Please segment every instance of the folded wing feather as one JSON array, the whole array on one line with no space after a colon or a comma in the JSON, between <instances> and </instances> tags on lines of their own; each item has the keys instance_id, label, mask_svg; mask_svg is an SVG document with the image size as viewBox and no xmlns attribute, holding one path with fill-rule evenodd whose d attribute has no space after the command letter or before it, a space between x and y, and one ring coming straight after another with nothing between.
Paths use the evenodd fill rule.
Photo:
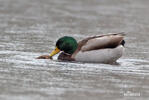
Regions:
<instances>
[{"instance_id":1,"label":"folded wing feather","mask_svg":"<svg viewBox=\"0 0 149 100\"><path fill-rule=\"evenodd\" d=\"M88 39L84 45L82 45L81 49L80 47L81 51L87 51L99 49L108 48L114 48L118 46L121 42L123 39L123 35L117 34L108 34L110 35L96 36L97 37L88 38Z\"/></svg>"}]
</instances>

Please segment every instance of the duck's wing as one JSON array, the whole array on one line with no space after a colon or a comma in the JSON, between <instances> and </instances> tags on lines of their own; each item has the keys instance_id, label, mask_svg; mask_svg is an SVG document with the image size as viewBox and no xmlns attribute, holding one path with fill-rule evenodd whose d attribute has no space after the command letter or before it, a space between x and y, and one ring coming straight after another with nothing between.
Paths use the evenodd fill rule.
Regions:
<instances>
[{"instance_id":1,"label":"duck's wing","mask_svg":"<svg viewBox=\"0 0 149 100\"><path fill-rule=\"evenodd\" d=\"M74 58L78 52L81 52L79 51L84 52L94 50L108 48L114 48L121 44L122 40L123 41L125 34L123 33L108 33L110 34L105 34L97 36L89 37L82 40L78 42L78 47L74 54L73 53L72 58Z\"/></svg>"},{"instance_id":2,"label":"duck's wing","mask_svg":"<svg viewBox=\"0 0 149 100\"><path fill-rule=\"evenodd\" d=\"M78 42L78 47L74 54L70 57L75 58L76 56L79 52L84 52L96 50L97 51L99 49L105 49L118 47L121 43L123 46L125 42L124 39L125 34L123 33L108 33L110 34L105 34L97 36L89 37L82 40Z\"/></svg>"},{"instance_id":3,"label":"duck's wing","mask_svg":"<svg viewBox=\"0 0 149 100\"><path fill-rule=\"evenodd\" d=\"M122 40L123 42L124 36L126 34L122 33L109 33L111 34L106 34L97 36L89 37L85 39L84 39L78 43L78 48L82 51L87 51L100 49L109 48L114 48L121 44Z\"/></svg>"}]
</instances>

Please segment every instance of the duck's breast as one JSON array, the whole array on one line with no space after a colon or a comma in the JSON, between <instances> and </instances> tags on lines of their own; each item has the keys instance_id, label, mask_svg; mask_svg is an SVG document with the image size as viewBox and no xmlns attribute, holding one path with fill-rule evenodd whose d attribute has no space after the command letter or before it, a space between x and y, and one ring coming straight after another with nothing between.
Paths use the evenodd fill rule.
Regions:
<instances>
[{"instance_id":1,"label":"duck's breast","mask_svg":"<svg viewBox=\"0 0 149 100\"><path fill-rule=\"evenodd\" d=\"M121 45L115 48L110 48L104 49L94 50L83 52L81 51L76 54L75 59L76 61L85 62L90 62L105 63L110 63L114 62L122 56L124 49L125 48Z\"/></svg>"}]
</instances>

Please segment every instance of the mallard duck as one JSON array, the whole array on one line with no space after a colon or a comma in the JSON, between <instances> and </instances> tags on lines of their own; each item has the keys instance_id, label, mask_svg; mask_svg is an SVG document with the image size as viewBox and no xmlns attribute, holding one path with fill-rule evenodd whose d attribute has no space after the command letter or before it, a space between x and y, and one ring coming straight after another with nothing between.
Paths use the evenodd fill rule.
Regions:
<instances>
[{"instance_id":1,"label":"mallard duck","mask_svg":"<svg viewBox=\"0 0 149 100\"><path fill-rule=\"evenodd\" d=\"M60 55L58 56L58 60L75 61L84 62L88 62L105 63L111 63L116 62L116 60L120 58L122 56L124 49L124 43L125 45L124 36L126 34L120 33L110 33L112 34L107 34L96 36L88 37L78 42L72 37L68 36L61 37L61 38L57 40L56 44L56 48L48 55L39 56L38 59L52 59L53 56L60 52Z\"/></svg>"}]
</instances>

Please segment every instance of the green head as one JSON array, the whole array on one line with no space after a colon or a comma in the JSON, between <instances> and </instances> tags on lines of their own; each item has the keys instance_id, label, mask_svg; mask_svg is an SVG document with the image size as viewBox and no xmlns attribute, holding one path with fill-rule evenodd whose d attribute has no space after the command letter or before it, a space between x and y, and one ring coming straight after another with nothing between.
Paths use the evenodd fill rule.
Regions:
<instances>
[{"instance_id":1,"label":"green head","mask_svg":"<svg viewBox=\"0 0 149 100\"><path fill-rule=\"evenodd\" d=\"M56 47L62 51L64 51L64 52L69 54L73 54L77 48L77 42L73 37L65 36L61 38L56 42Z\"/></svg>"},{"instance_id":2,"label":"green head","mask_svg":"<svg viewBox=\"0 0 149 100\"><path fill-rule=\"evenodd\" d=\"M76 51L78 45L76 40L72 37L66 36L63 37L57 40L59 41L56 42L56 46L55 50L52 51L50 55L50 57L54 56L56 54L61 51L64 51L65 53L72 54Z\"/></svg>"}]
</instances>

